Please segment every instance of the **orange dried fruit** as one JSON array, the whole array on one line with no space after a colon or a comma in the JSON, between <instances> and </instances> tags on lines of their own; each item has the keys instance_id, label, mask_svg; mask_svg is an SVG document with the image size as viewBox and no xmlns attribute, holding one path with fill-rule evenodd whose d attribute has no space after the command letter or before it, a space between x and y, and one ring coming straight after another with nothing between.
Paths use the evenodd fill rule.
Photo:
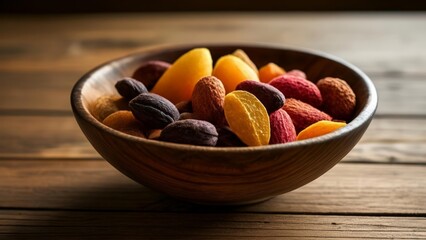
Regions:
<instances>
[{"instance_id":1,"label":"orange dried fruit","mask_svg":"<svg viewBox=\"0 0 426 240\"><path fill-rule=\"evenodd\" d=\"M103 120L103 124L116 130L132 135L140 137L145 138L143 125L135 118L131 111L124 110L120 110L111 114Z\"/></svg>"},{"instance_id":2,"label":"orange dried fruit","mask_svg":"<svg viewBox=\"0 0 426 240\"><path fill-rule=\"evenodd\" d=\"M225 117L231 129L240 139L243 142L249 146L255 146L266 145L269 143L270 135L270 125L268 112L261 102L252 94L246 91L237 90L225 95L224 108Z\"/></svg>"},{"instance_id":3,"label":"orange dried fruit","mask_svg":"<svg viewBox=\"0 0 426 240\"><path fill-rule=\"evenodd\" d=\"M300 132L297 136L296 140L302 140L316 137L330 133L342 127L346 126L346 122L337 122L325 120L323 120L315 123L309 126Z\"/></svg>"},{"instance_id":4,"label":"orange dried fruit","mask_svg":"<svg viewBox=\"0 0 426 240\"><path fill-rule=\"evenodd\" d=\"M277 77L286 73L284 69L274 63L271 62L263 66L259 69L259 77L261 82L267 83L269 82L276 77Z\"/></svg>"},{"instance_id":5,"label":"orange dried fruit","mask_svg":"<svg viewBox=\"0 0 426 240\"><path fill-rule=\"evenodd\" d=\"M241 49L237 49L231 54L239 58L245 62L247 64L257 73L258 73L258 69L257 67L249 57L246 53L246 52Z\"/></svg>"},{"instance_id":6,"label":"orange dried fruit","mask_svg":"<svg viewBox=\"0 0 426 240\"><path fill-rule=\"evenodd\" d=\"M250 80L259 81L257 73L252 69L249 65L239 58L233 55L227 55L220 58L216 63L213 70L213 76L214 76L221 80L224 86L227 93L233 91L239 83L246 80Z\"/></svg>"},{"instance_id":7,"label":"orange dried fruit","mask_svg":"<svg viewBox=\"0 0 426 240\"><path fill-rule=\"evenodd\" d=\"M174 62L170 68L168 68L158 81L152 90L152 92L162 96L166 98L170 101L175 104L182 101L191 99L193 90L198 80L206 76L210 76L212 73L212 69L213 61L210 52L207 48L195 48L183 55Z\"/></svg>"}]
</instances>

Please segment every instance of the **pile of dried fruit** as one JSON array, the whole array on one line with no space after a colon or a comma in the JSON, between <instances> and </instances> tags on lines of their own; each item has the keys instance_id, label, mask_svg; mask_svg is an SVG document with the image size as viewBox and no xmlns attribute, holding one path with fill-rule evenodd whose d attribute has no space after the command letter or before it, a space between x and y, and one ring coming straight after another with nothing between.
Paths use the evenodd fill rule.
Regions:
<instances>
[{"instance_id":1,"label":"pile of dried fruit","mask_svg":"<svg viewBox=\"0 0 426 240\"><path fill-rule=\"evenodd\" d=\"M353 117L357 97L345 81L338 78L329 77L319 80L316 84L308 80L304 72L297 70L287 71L274 63L270 63L258 69L245 52L239 49L233 53L219 58L213 68L213 61L209 50L205 48L196 48L183 55L172 64L160 61L150 61L143 64L134 73L132 77L120 80L114 85L121 96L101 96L92 107L92 114L106 125L114 129L136 136L163 141L187 144L210 146L255 146L283 143L310 138L329 133L346 125Z\"/></svg>"}]
</instances>

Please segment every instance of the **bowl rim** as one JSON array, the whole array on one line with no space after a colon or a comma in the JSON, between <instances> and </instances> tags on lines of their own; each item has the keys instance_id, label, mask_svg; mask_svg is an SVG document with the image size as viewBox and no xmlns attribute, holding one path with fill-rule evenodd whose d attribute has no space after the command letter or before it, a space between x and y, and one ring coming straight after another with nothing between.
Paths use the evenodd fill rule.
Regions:
<instances>
[{"instance_id":1,"label":"bowl rim","mask_svg":"<svg viewBox=\"0 0 426 240\"><path fill-rule=\"evenodd\" d=\"M353 64L331 54L316 50L304 48L273 44L247 43L208 43L204 44L164 44L145 47L140 49L136 52L107 61L90 70L81 77L74 85L72 89L70 99L73 112L76 118L78 116L86 122L100 130L116 136L136 143L177 150L185 151L208 152L223 153L236 152L234 153L245 152L280 151L300 147L306 147L313 144L324 143L340 136L348 134L352 131L362 126L362 124L372 118L377 108L378 102L378 98L376 89L372 81L366 74ZM360 111L358 115L344 127L332 132L318 137L286 143L258 146L230 147L202 146L166 142L133 136L111 128L103 124L88 112L83 104L82 95L82 90L86 82L90 79L92 75L106 66L122 60L143 54L149 54L164 51L175 51L195 48L204 46L205 48L216 47L255 48L262 48L274 50L285 50L311 54L337 62L352 70L362 78L368 90L368 97L365 105Z\"/></svg>"}]
</instances>

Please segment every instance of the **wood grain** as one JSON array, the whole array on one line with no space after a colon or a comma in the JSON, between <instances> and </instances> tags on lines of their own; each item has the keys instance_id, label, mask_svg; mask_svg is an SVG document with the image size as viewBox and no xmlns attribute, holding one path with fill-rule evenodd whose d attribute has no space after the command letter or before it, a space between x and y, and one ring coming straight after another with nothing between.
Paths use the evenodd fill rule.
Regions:
<instances>
[{"instance_id":1,"label":"wood grain","mask_svg":"<svg viewBox=\"0 0 426 240\"><path fill-rule=\"evenodd\" d=\"M27 71L75 70L86 71L102 62L137 50L142 47L154 44L200 42L208 43L217 42L259 42L302 47L324 51L341 57L369 72L395 71L399 72L424 73L424 66L426 59L426 50L421 47L426 40L426 36L418 29L423 29L426 21L426 16L420 13L404 14L343 14L257 13L236 14L232 13L174 14L170 13L156 14L145 13L140 15L103 15L16 17L2 17L0 23L2 37L0 44L0 70ZM35 35L38 41L33 41Z\"/></svg>"},{"instance_id":2,"label":"wood grain","mask_svg":"<svg viewBox=\"0 0 426 240\"><path fill-rule=\"evenodd\" d=\"M155 14L145 13L137 15L0 16L0 239L56 239L107 238L194 239L236 239L255 238L259 239L304 238L308 239L335 238L373 238L426 239L425 205L426 119L425 77L426 51L424 47L426 15L419 13L408 14L394 13L329 13L325 14L299 13L251 13ZM92 148L79 129L70 113L69 94L72 86L83 73L107 60L125 55L156 44L209 43L218 41L225 42L266 43L315 49L331 53L357 65L371 77L378 89L379 99L378 114L359 143L337 166L315 181L297 190L260 204L235 208L219 208L199 206L175 200L141 186L125 177L103 160Z\"/></svg>"},{"instance_id":3,"label":"wood grain","mask_svg":"<svg viewBox=\"0 0 426 240\"><path fill-rule=\"evenodd\" d=\"M198 214L182 213L177 214L169 213L112 212L25 211L8 211L0 210L0 237L18 239L81 239L82 236L86 239L126 239L130 238L147 239L280 239L335 239L422 239L426 238L426 218L366 217L334 216L276 214L272 215L260 214L236 214L231 212L221 213Z\"/></svg>"},{"instance_id":4,"label":"wood grain","mask_svg":"<svg viewBox=\"0 0 426 240\"><path fill-rule=\"evenodd\" d=\"M138 211L149 212L153 211L180 212L214 212L228 210L240 212L277 213L345 214L390 215L399 215L426 216L426 194L424 173L426 166L367 164L339 164L317 180L301 188L260 204L226 208L201 206L189 204L168 197L145 188L125 177L107 163L103 161L68 161L64 160L48 161L27 161L1 160L0 165L0 175L3 179L0 183L0 208L7 209L52 209L100 211Z\"/></svg>"},{"instance_id":5,"label":"wood grain","mask_svg":"<svg viewBox=\"0 0 426 240\"><path fill-rule=\"evenodd\" d=\"M10 158L21 159L57 159L100 158L99 154L92 147L82 133L72 116L0 116L0 159L6 159ZM417 119L405 118L375 118L363 137L355 147L342 161L358 161L392 163L426 163L426 119L421 118Z\"/></svg>"}]
</instances>

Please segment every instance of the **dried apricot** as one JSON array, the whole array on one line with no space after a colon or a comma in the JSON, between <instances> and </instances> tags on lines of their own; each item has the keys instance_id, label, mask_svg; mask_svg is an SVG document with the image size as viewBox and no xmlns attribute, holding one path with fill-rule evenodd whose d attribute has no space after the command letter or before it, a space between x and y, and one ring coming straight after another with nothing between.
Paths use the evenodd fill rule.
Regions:
<instances>
[{"instance_id":1,"label":"dried apricot","mask_svg":"<svg viewBox=\"0 0 426 240\"><path fill-rule=\"evenodd\" d=\"M131 111L124 110L120 110L111 114L103 120L103 123L107 126L119 131L132 135L145 138L143 124L134 117Z\"/></svg>"},{"instance_id":2,"label":"dried apricot","mask_svg":"<svg viewBox=\"0 0 426 240\"><path fill-rule=\"evenodd\" d=\"M225 117L231 129L243 142L249 146L255 146L266 145L269 143L270 135L270 125L268 112L261 102L252 94L246 91L237 90L230 93L225 96L224 107Z\"/></svg>"},{"instance_id":3,"label":"dried apricot","mask_svg":"<svg viewBox=\"0 0 426 240\"><path fill-rule=\"evenodd\" d=\"M259 69L259 77L261 82L267 83L269 82L276 77L277 77L286 73L284 69L274 63L270 62L272 63L269 63Z\"/></svg>"},{"instance_id":4,"label":"dried apricot","mask_svg":"<svg viewBox=\"0 0 426 240\"><path fill-rule=\"evenodd\" d=\"M245 62L247 64L257 73L258 73L258 69L257 67L249 57L246 53L246 52L241 49L237 49L231 54L239 58Z\"/></svg>"},{"instance_id":5,"label":"dried apricot","mask_svg":"<svg viewBox=\"0 0 426 240\"><path fill-rule=\"evenodd\" d=\"M221 80L224 86L227 93L233 91L239 83L246 80L250 80L259 81L258 76L254 70L247 64L239 58L233 55L227 55L222 57L217 61L213 70L213 76L214 76Z\"/></svg>"},{"instance_id":6,"label":"dried apricot","mask_svg":"<svg viewBox=\"0 0 426 240\"><path fill-rule=\"evenodd\" d=\"M296 139L298 140L302 140L311 138L327 134L328 133L332 132L342 127L346 126L346 122L337 122L331 121L323 120L315 123L309 126L303 130L298 134Z\"/></svg>"},{"instance_id":7,"label":"dried apricot","mask_svg":"<svg viewBox=\"0 0 426 240\"><path fill-rule=\"evenodd\" d=\"M212 69L213 61L210 52L207 48L196 48L183 55L173 63L171 67L167 69L158 81L152 90L152 92L162 96L166 98L175 104L182 101L191 99L193 90L198 80L206 76L210 76L212 73Z\"/></svg>"}]
</instances>

